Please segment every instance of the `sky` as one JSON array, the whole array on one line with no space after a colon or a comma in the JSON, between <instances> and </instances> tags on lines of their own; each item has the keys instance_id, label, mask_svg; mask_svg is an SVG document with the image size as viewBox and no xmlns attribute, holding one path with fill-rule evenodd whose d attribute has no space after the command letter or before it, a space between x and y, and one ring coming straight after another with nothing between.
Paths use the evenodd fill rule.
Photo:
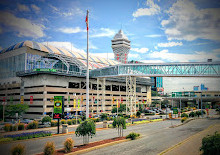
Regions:
<instances>
[{"instance_id":1,"label":"sky","mask_svg":"<svg viewBox=\"0 0 220 155\"><path fill-rule=\"evenodd\" d=\"M99 0L55 0L51 1L47 0L2 0L0 3L0 49L3 49L19 42L29 40L74 50L80 52L86 52L86 25L85 21L87 8L89 12L89 51L91 54L113 59L114 57L111 47L111 41L116 33L122 28L125 34L131 42L131 48L128 56L128 60L136 60L149 63L158 62L203 62L213 58L213 61L220 61L220 0L125 0L113 0L109 1Z\"/></svg>"}]
</instances>

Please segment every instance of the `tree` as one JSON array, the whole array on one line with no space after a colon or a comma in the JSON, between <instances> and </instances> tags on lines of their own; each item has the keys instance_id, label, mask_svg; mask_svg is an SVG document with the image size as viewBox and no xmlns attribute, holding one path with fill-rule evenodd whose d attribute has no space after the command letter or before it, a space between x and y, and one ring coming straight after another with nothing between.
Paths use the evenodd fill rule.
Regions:
<instances>
[{"instance_id":1,"label":"tree","mask_svg":"<svg viewBox=\"0 0 220 155\"><path fill-rule=\"evenodd\" d=\"M45 116L44 118L43 116L42 123L47 122L51 122L51 117L49 116Z\"/></svg>"},{"instance_id":2,"label":"tree","mask_svg":"<svg viewBox=\"0 0 220 155\"><path fill-rule=\"evenodd\" d=\"M30 107L26 104L17 104L13 105L7 105L5 111L5 115L11 117L15 116L15 115L17 112L19 117L20 116L26 112L27 112L27 111L29 108Z\"/></svg>"},{"instance_id":3,"label":"tree","mask_svg":"<svg viewBox=\"0 0 220 155\"><path fill-rule=\"evenodd\" d=\"M83 138L83 144L88 144L89 142L89 137L93 138L91 137L94 136L96 133L96 126L93 120L89 119L84 120L86 121L81 122L81 123L77 128L75 132L75 133L77 137L82 136Z\"/></svg>"},{"instance_id":4,"label":"tree","mask_svg":"<svg viewBox=\"0 0 220 155\"><path fill-rule=\"evenodd\" d=\"M168 107L169 101L167 100L163 100L161 103L161 108L166 108L166 104Z\"/></svg>"},{"instance_id":5,"label":"tree","mask_svg":"<svg viewBox=\"0 0 220 155\"><path fill-rule=\"evenodd\" d=\"M151 91L151 96L160 96L160 94L156 91Z\"/></svg>"},{"instance_id":6,"label":"tree","mask_svg":"<svg viewBox=\"0 0 220 155\"><path fill-rule=\"evenodd\" d=\"M101 119L102 121L107 119L107 113L102 113L101 115Z\"/></svg>"},{"instance_id":7,"label":"tree","mask_svg":"<svg viewBox=\"0 0 220 155\"><path fill-rule=\"evenodd\" d=\"M121 137L123 136L123 129L126 129L126 123L125 118L121 117L116 117L118 118L114 118L113 124L112 124L114 128L118 129L118 136Z\"/></svg>"},{"instance_id":8,"label":"tree","mask_svg":"<svg viewBox=\"0 0 220 155\"><path fill-rule=\"evenodd\" d=\"M118 112L121 112L126 111L126 104L120 104L120 107L118 108ZM112 109L112 113L117 113L117 107L113 107ZM129 109L128 110L129 112Z\"/></svg>"}]
</instances>

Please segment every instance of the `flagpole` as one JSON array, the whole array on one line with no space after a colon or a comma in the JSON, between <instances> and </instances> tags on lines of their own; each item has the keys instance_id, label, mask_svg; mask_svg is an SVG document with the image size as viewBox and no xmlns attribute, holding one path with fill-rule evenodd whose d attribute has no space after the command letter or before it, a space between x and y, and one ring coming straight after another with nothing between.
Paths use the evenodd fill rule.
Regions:
<instances>
[{"instance_id":1,"label":"flagpole","mask_svg":"<svg viewBox=\"0 0 220 155\"><path fill-rule=\"evenodd\" d=\"M89 59L89 35L88 31L89 33L88 29L89 25L89 20L88 16L89 14L89 10L87 10L87 15L86 19L87 25L87 69L86 84L86 118L89 118L89 64L88 59L89 61L88 57Z\"/></svg>"}]
</instances>

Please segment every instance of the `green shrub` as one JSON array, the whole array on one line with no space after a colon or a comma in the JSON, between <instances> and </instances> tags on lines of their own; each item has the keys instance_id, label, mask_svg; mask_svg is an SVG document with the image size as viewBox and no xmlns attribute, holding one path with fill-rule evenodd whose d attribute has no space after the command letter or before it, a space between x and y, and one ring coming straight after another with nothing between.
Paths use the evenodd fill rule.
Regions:
<instances>
[{"instance_id":1,"label":"green shrub","mask_svg":"<svg viewBox=\"0 0 220 155\"><path fill-rule=\"evenodd\" d=\"M72 124L76 124L76 119L72 119Z\"/></svg>"},{"instance_id":2,"label":"green shrub","mask_svg":"<svg viewBox=\"0 0 220 155\"><path fill-rule=\"evenodd\" d=\"M96 122L100 122L101 121L100 118L96 118Z\"/></svg>"},{"instance_id":3,"label":"green shrub","mask_svg":"<svg viewBox=\"0 0 220 155\"><path fill-rule=\"evenodd\" d=\"M201 111L196 111L195 114L199 117L201 115Z\"/></svg>"},{"instance_id":4,"label":"green shrub","mask_svg":"<svg viewBox=\"0 0 220 155\"><path fill-rule=\"evenodd\" d=\"M54 142L48 142L45 144L44 151L44 155L53 155L55 152L55 146Z\"/></svg>"},{"instance_id":5,"label":"green shrub","mask_svg":"<svg viewBox=\"0 0 220 155\"><path fill-rule=\"evenodd\" d=\"M135 140L136 138L140 136L140 134L138 133L131 132L130 134L126 136L126 139L130 138L131 140Z\"/></svg>"},{"instance_id":6,"label":"green shrub","mask_svg":"<svg viewBox=\"0 0 220 155\"><path fill-rule=\"evenodd\" d=\"M215 134L210 136L210 135L207 136L202 139L202 148L201 146L200 150L203 151L203 155L219 155L220 153L220 134L216 132L215 133Z\"/></svg>"},{"instance_id":7,"label":"green shrub","mask_svg":"<svg viewBox=\"0 0 220 155\"><path fill-rule=\"evenodd\" d=\"M18 126L18 130L24 130L25 128L24 127L24 123L19 123Z\"/></svg>"},{"instance_id":8,"label":"green shrub","mask_svg":"<svg viewBox=\"0 0 220 155\"><path fill-rule=\"evenodd\" d=\"M13 141L13 138L0 138L0 144L6 142L8 142Z\"/></svg>"},{"instance_id":9,"label":"green shrub","mask_svg":"<svg viewBox=\"0 0 220 155\"><path fill-rule=\"evenodd\" d=\"M181 118L186 117L188 118L188 114L184 113L182 113L181 116Z\"/></svg>"},{"instance_id":10,"label":"green shrub","mask_svg":"<svg viewBox=\"0 0 220 155\"><path fill-rule=\"evenodd\" d=\"M34 121L32 122L31 122L28 124L27 129L37 129L38 127L38 121Z\"/></svg>"},{"instance_id":11,"label":"green shrub","mask_svg":"<svg viewBox=\"0 0 220 155\"><path fill-rule=\"evenodd\" d=\"M72 125L72 120L67 120L67 124L70 125Z\"/></svg>"},{"instance_id":12,"label":"green shrub","mask_svg":"<svg viewBox=\"0 0 220 155\"><path fill-rule=\"evenodd\" d=\"M58 125L58 122L53 120L51 120L51 127L54 127Z\"/></svg>"},{"instance_id":13,"label":"green shrub","mask_svg":"<svg viewBox=\"0 0 220 155\"><path fill-rule=\"evenodd\" d=\"M72 150L74 146L74 142L72 138L67 138L64 143L64 146L65 152L71 152L71 150Z\"/></svg>"},{"instance_id":14,"label":"green shrub","mask_svg":"<svg viewBox=\"0 0 220 155\"><path fill-rule=\"evenodd\" d=\"M64 121L62 118L61 123L62 124L66 124L67 123L65 119Z\"/></svg>"},{"instance_id":15,"label":"green shrub","mask_svg":"<svg viewBox=\"0 0 220 155\"><path fill-rule=\"evenodd\" d=\"M11 150L11 154L14 155L24 155L25 153L25 146L22 144L18 144L14 146L13 146Z\"/></svg>"},{"instance_id":16,"label":"green shrub","mask_svg":"<svg viewBox=\"0 0 220 155\"><path fill-rule=\"evenodd\" d=\"M187 120L187 117L183 117L181 120L182 123Z\"/></svg>"},{"instance_id":17,"label":"green shrub","mask_svg":"<svg viewBox=\"0 0 220 155\"><path fill-rule=\"evenodd\" d=\"M110 117L107 117L107 121L110 121Z\"/></svg>"},{"instance_id":18,"label":"green shrub","mask_svg":"<svg viewBox=\"0 0 220 155\"><path fill-rule=\"evenodd\" d=\"M101 115L101 119L102 121L107 119L107 113L102 113Z\"/></svg>"},{"instance_id":19,"label":"green shrub","mask_svg":"<svg viewBox=\"0 0 220 155\"><path fill-rule=\"evenodd\" d=\"M139 117L140 117L141 113L140 111L137 111L136 116Z\"/></svg>"},{"instance_id":20,"label":"green shrub","mask_svg":"<svg viewBox=\"0 0 220 155\"><path fill-rule=\"evenodd\" d=\"M190 112L189 115L189 117L195 117L197 115L193 112Z\"/></svg>"},{"instance_id":21,"label":"green shrub","mask_svg":"<svg viewBox=\"0 0 220 155\"><path fill-rule=\"evenodd\" d=\"M10 124L5 124L4 129L6 132L12 131L13 129L12 125Z\"/></svg>"},{"instance_id":22,"label":"green shrub","mask_svg":"<svg viewBox=\"0 0 220 155\"><path fill-rule=\"evenodd\" d=\"M45 116L44 118L43 116L42 123L47 122L51 122L51 117L49 116Z\"/></svg>"},{"instance_id":23,"label":"green shrub","mask_svg":"<svg viewBox=\"0 0 220 155\"><path fill-rule=\"evenodd\" d=\"M145 115L155 115L155 113L145 113Z\"/></svg>"},{"instance_id":24,"label":"green shrub","mask_svg":"<svg viewBox=\"0 0 220 155\"><path fill-rule=\"evenodd\" d=\"M16 124L12 126L12 131L17 131L18 127L18 125Z\"/></svg>"}]
</instances>

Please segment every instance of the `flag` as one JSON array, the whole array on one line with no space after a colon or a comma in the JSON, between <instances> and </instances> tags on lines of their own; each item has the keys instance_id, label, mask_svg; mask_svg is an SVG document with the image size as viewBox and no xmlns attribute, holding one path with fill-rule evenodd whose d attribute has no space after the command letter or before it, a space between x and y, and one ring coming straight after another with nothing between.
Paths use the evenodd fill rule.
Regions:
<instances>
[{"instance_id":1,"label":"flag","mask_svg":"<svg viewBox=\"0 0 220 155\"><path fill-rule=\"evenodd\" d=\"M88 27L88 11L86 17L85 23L86 21L87 30L87 32L89 28Z\"/></svg>"},{"instance_id":2,"label":"flag","mask_svg":"<svg viewBox=\"0 0 220 155\"><path fill-rule=\"evenodd\" d=\"M78 108L80 108L80 99L78 99Z\"/></svg>"},{"instance_id":3,"label":"flag","mask_svg":"<svg viewBox=\"0 0 220 155\"><path fill-rule=\"evenodd\" d=\"M74 108L76 108L76 99L74 99Z\"/></svg>"}]
</instances>

